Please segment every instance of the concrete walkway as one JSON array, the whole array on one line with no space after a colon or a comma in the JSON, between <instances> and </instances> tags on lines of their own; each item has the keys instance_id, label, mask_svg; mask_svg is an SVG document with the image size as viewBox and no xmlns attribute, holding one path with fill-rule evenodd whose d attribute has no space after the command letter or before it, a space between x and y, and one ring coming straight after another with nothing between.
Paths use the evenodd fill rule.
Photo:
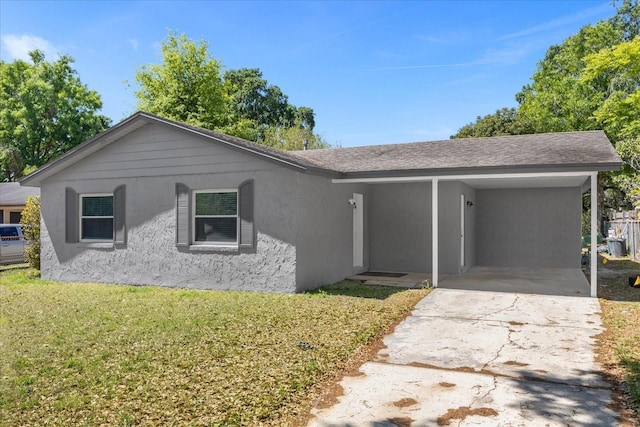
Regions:
<instances>
[{"instance_id":1,"label":"concrete walkway","mask_svg":"<svg viewBox=\"0 0 640 427\"><path fill-rule=\"evenodd\" d=\"M589 298L444 289L437 289L419 303L412 314L384 339L385 348L371 361L361 366L359 376L343 378L340 384L343 391L336 404L327 408L313 408L309 427L342 426L462 426L614 426L618 424L616 414L608 408L611 400L610 385L604 381L594 360L595 336L602 331L598 299Z\"/></svg>"}]
</instances>

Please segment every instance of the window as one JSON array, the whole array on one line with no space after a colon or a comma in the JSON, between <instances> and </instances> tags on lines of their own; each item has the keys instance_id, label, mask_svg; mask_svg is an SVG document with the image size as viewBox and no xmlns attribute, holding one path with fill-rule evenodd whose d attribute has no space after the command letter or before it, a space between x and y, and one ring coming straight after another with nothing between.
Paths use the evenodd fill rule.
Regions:
<instances>
[{"instance_id":1,"label":"window","mask_svg":"<svg viewBox=\"0 0 640 427\"><path fill-rule=\"evenodd\" d=\"M234 190L213 191L209 190L194 190L193 205L193 244L200 244L236 245L238 242L238 192Z\"/></svg>"},{"instance_id":2,"label":"window","mask_svg":"<svg viewBox=\"0 0 640 427\"><path fill-rule=\"evenodd\" d=\"M20 212L12 211L14 212L9 212L9 223L14 224L19 224L21 219L21 212Z\"/></svg>"},{"instance_id":3,"label":"window","mask_svg":"<svg viewBox=\"0 0 640 427\"><path fill-rule=\"evenodd\" d=\"M254 222L254 181L250 179L241 183L237 188L222 190L193 190L183 183L176 183L175 187L176 203L176 217L175 240L176 246L183 249L189 249L192 245L201 247L196 250L210 250L206 247L229 247L247 250L254 248L256 240Z\"/></svg>"},{"instance_id":4,"label":"window","mask_svg":"<svg viewBox=\"0 0 640 427\"><path fill-rule=\"evenodd\" d=\"M109 194L86 194L80 196L80 241L113 241L114 237L114 220L113 195Z\"/></svg>"},{"instance_id":5,"label":"window","mask_svg":"<svg viewBox=\"0 0 640 427\"><path fill-rule=\"evenodd\" d=\"M65 187L65 243L87 242L91 244L97 242L102 246L107 243L120 246L126 245L127 239L126 214L126 185L120 185L114 189L112 193L79 194L71 187Z\"/></svg>"}]
</instances>

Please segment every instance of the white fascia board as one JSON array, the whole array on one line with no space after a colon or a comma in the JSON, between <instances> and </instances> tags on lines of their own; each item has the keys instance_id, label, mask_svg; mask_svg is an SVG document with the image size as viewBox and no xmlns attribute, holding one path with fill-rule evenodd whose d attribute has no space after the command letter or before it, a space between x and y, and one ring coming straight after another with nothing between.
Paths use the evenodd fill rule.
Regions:
<instances>
[{"instance_id":1,"label":"white fascia board","mask_svg":"<svg viewBox=\"0 0 640 427\"><path fill-rule=\"evenodd\" d=\"M591 237L590 248L590 296L596 298L597 296L597 229L598 219L597 206L598 202L597 187L598 172L593 172L590 177L591 187L590 228Z\"/></svg>"},{"instance_id":2,"label":"white fascia board","mask_svg":"<svg viewBox=\"0 0 640 427\"><path fill-rule=\"evenodd\" d=\"M452 175L424 176L390 177L368 178L362 178L332 179L332 183L341 184L364 183L390 183L413 182L429 182L434 180L445 181L453 181L475 179L506 179L527 178L550 177L572 177L583 176L586 178L590 177L596 171L581 171L577 172L550 172L528 173L486 174Z\"/></svg>"}]
</instances>

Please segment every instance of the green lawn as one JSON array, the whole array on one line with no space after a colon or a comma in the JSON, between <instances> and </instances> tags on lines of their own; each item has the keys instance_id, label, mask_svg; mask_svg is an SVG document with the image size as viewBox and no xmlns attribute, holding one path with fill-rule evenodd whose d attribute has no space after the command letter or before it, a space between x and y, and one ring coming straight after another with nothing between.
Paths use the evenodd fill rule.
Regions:
<instances>
[{"instance_id":1,"label":"green lawn","mask_svg":"<svg viewBox=\"0 0 640 427\"><path fill-rule=\"evenodd\" d=\"M598 354L598 359L604 366L610 381L615 385L617 390L616 399L618 408L630 421L625 425L633 426L631 420L640 418L640 288L635 288L628 285L628 275L640 274L640 264L634 262L621 260L613 260L603 263L600 257L598 268L598 292L602 310L602 318L606 331L599 337Z\"/></svg>"},{"instance_id":2,"label":"green lawn","mask_svg":"<svg viewBox=\"0 0 640 427\"><path fill-rule=\"evenodd\" d=\"M310 294L290 295L173 289L95 284L68 284L38 280L30 269L8 269L0 273L0 425L167 425L289 425L307 410L310 387L344 366L355 350L372 339L379 331L404 315L428 290L401 291L394 288L365 287L347 281Z\"/></svg>"}]
</instances>

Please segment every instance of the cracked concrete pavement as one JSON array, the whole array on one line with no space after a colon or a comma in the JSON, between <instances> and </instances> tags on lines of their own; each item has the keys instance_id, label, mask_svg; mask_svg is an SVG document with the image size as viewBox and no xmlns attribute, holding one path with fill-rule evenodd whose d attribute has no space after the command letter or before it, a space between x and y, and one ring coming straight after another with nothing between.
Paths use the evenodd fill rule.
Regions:
<instances>
[{"instance_id":1,"label":"cracked concrete pavement","mask_svg":"<svg viewBox=\"0 0 640 427\"><path fill-rule=\"evenodd\" d=\"M379 351L375 358L361 366L359 376L345 377L340 383L343 393L331 407L314 407L309 427L346 426L434 426L438 425L475 426L614 426L618 424L616 413L608 408L612 398L610 386L604 379L594 358L595 337L602 331L599 301L593 298L522 294L445 289L437 289L417 304L412 314L396 327L395 331L384 339L385 348Z\"/></svg>"}]
</instances>

